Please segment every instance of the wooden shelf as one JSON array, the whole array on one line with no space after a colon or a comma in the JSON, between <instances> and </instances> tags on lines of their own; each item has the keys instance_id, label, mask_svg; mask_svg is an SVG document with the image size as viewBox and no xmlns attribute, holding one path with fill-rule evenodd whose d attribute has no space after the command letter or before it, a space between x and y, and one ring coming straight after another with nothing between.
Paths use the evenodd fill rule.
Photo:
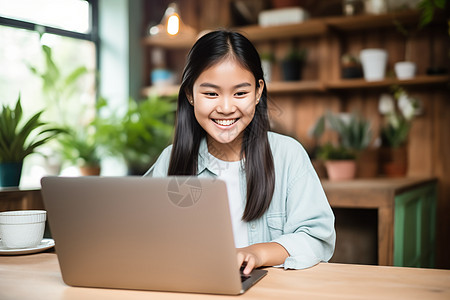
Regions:
<instances>
[{"instance_id":1,"label":"wooden shelf","mask_svg":"<svg viewBox=\"0 0 450 300\"><path fill-rule=\"evenodd\" d=\"M141 41L142 45L147 46L155 46L164 48L169 49L190 49L196 41L197 37L193 36L187 36L165 37L156 37L146 36Z\"/></svg>"},{"instance_id":2,"label":"wooden shelf","mask_svg":"<svg viewBox=\"0 0 450 300\"><path fill-rule=\"evenodd\" d=\"M402 22L400 23L405 24L417 24L420 16L419 12L414 10L404 11L395 13L391 13L380 15L361 15L341 17L332 17L324 19L324 21L330 29L336 29L342 31L355 31L359 30L379 28L388 27L395 27L394 21Z\"/></svg>"},{"instance_id":3,"label":"wooden shelf","mask_svg":"<svg viewBox=\"0 0 450 300\"><path fill-rule=\"evenodd\" d=\"M344 79L333 81L326 83L312 80L308 81L276 82L271 82L267 83L267 87L269 95L271 94L313 92L325 92L331 90L359 89L382 88L394 85L400 85L405 86L412 85L416 86L425 85L443 84L450 83L450 75L443 75L435 76L421 75L412 79L404 80L400 80L393 78L370 82L363 79ZM169 86L157 87L153 86L143 88L141 92L144 97L155 93L161 96L170 96L178 94L179 89L179 85Z\"/></svg>"},{"instance_id":4,"label":"wooden shelf","mask_svg":"<svg viewBox=\"0 0 450 300\"><path fill-rule=\"evenodd\" d=\"M431 76L425 75L421 75L411 79L405 80L401 80L394 78L390 78L379 81L372 81L370 82L363 79L343 79L335 81L330 82L326 84L326 89L352 89L371 88L388 87L392 85L400 85L404 86L413 85L420 85L441 84L450 83L450 76L448 75Z\"/></svg>"},{"instance_id":5,"label":"wooden shelf","mask_svg":"<svg viewBox=\"0 0 450 300\"><path fill-rule=\"evenodd\" d=\"M316 36L326 34L329 30L352 31L367 29L386 27L394 27L394 20L405 24L414 24L418 22L420 14L416 11L410 11L406 11L381 15L368 15L346 16L313 19L307 20L301 23L295 24L272 26L263 27L255 25L237 28L240 31L246 34L249 39L254 42L271 40L275 40L298 37Z\"/></svg>"},{"instance_id":6,"label":"wooden shelf","mask_svg":"<svg viewBox=\"0 0 450 300\"><path fill-rule=\"evenodd\" d=\"M250 40L254 42L271 40L278 39L283 39L297 37L317 36L320 35L325 34L327 30L327 26L323 19L312 19L301 23L295 24L284 25L270 26L261 26L255 25L237 28L235 29L246 35Z\"/></svg>"},{"instance_id":7,"label":"wooden shelf","mask_svg":"<svg viewBox=\"0 0 450 300\"><path fill-rule=\"evenodd\" d=\"M234 29L246 35L251 41L256 42L271 40L275 40L299 37L317 36L325 34L330 30L352 31L375 28L386 27L393 27L395 19L404 24L413 24L418 22L420 14L416 11L404 11L402 12L385 14L383 15L368 15L344 16L324 18L310 19L298 24L294 24L271 26L264 26L254 25L236 28ZM194 43L198 37L189 35L187 36L165 37L146 37L142 39L142 45L157 46L172 49L189 49Z\"/></svg>"},{"instance_id":8,"label":"wooden shelf","mask_svg":"<svg viewBox=\"0 0 450 300\"><path fill-rule=\"evenodd\" d=\"M294 81L290 82L271 82L267 83L268 93L283 93L304 92L321 92L325 91L325 85L318 81Z\"/></svg>"}]
</instances>

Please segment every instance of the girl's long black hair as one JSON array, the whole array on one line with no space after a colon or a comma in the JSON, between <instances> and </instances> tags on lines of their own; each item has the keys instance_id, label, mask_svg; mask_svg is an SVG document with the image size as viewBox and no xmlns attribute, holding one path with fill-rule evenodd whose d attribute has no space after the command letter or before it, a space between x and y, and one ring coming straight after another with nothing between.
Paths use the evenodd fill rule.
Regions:
<instances>
[{"instance_id":1,"label":"girl's long black hair","mask_svg":"<svg viewBox=\"0 0 450 300\"><path fill-rule=\"evenodd\" d=\"M168 175L197 175L199 145L202 138L206 136L205 130L200 126L195 117L193 106L189 103L188 96L193 98L193 84L203 71L227 57L233 57L245 68L253 73L256 83L256 87L259 87L259 79L264 80L259 54L250 41L241 34L237 32L222 30L217 30L206 34L197 41L189 52L182 77L182 81L179 93L174 140L168 171ZM267 134L270 128L267 109L267 93L266 84L264 83L263 91L256 108L254 118L244 131L244 135L241 153L241 157L245 158L245 167L247 186L247 198L246 205L242 219L246 221L252 221L262 216L269 207L274 192L275 178L274 165Z\"/></svg>"}]
</instances>

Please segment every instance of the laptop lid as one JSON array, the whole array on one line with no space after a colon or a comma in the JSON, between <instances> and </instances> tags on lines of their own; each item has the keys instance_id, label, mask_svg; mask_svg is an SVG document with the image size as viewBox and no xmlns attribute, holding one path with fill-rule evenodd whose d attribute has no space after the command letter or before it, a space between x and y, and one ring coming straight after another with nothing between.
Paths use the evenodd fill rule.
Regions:
<instances>
[{"instance_id":1,"label":"laptop lid","mask_svg":"<svg viewBox=\"0 0 450 300\"><path fill-rule=\"evenodd\" d=\"M266 270L256 270L245 284L241 284L239 269L237 264L225 182L215 179L205 179L194 177L176 177L160 178L138 177L44 177L41 181L43 198L64 282L72 286L133 289L224 294L240 294L265 275Z\"/></svg>"}]
</instances>

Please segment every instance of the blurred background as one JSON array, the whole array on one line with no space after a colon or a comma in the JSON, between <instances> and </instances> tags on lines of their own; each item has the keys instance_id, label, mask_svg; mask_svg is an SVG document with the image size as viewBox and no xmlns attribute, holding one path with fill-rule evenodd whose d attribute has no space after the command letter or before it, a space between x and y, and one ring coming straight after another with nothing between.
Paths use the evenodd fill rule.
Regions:
<instances>
[{"instance_id":1,"label":"blurred background","mask_svg":"<svg viewBox=\"0 0 450 300\"><path fill-rule=\"evenodd\" d=\"M269 94L269 113L273 130L296 138L304 145L325 187L337 217L341 240L334 261L377 264L386 256L391 265L399 248L394 239L404 236L406 245L417 245L404 252L429 263L412 265L449 268L450 202L450 141L449 63L450 59L449 1L415 0L180 0L0 0L0 103L4 109L16 107L19 97L23 112L22 126L28 118L42 111L39 119L46 124L64 130L37 147L23 159L19 188L39 187L40 177L47 175L75 176L93 174L107 176L142 175L153 163L162 149L171 143L180 76L187 53L197 38L209 30L220 28L232 28L240 31L254 43L260 54ZM379 225L381 210L370 210L368 203L351 206L332 203L341 198L372 201L370 194L390 195L406 218L400 229L396 227L393 212L389 220L387 242L382 241L384 233ZM328 161L351 161L352 172L344 179L335 178ZM349 194L334 197L346 182L351 186ZM33 130L25 137L29 143L41 137ZM400 199L409 191L417 202ZM390 249L384 255L379 252L380 242ZM0 163L8 162L0 151ZM411 233L413 226L421 238Z\"/></svg>"}]
</instances>

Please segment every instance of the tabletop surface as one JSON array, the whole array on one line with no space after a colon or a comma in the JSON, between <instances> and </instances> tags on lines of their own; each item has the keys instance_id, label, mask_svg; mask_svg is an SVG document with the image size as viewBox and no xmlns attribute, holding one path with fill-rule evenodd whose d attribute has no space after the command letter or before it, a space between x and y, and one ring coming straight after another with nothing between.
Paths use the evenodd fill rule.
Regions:
<instances>
[{"instance_id":1,"label":"tabletop surface","mask_svg":"<svg viewBox=\"0 0 450 300\"><path fill-rule=\"evenodd\" d=\"M387 178L379 177L377 178L367 178L369 179L360 178L352 180L342 181L338 181L322 180L321 182L325 190L334 192L344 190L359 190L365 192L369 191L376 192L380 191L383 192L390 191L396 194L408 189L427 184L432 183L436 183L437 179L433 177L411 177L391 178Z\"/></svg>"},{"instance_id":2,"label":"tabletop surface","mask_svg":"<svg viewBox=\"0 0 450 300\"><path fill-rule=\"evenodd\" d=\"M122 290L70 287L64 284L60 272L56 254L52 253L40 253L31 255L13 256L0 256L0 299L6 300L11 299L123 299L131 300L136 299L284 299L425 299L450 299L450 270L407 268L344 264L321 263L311 268L303 270L285 270L277 268L268 268L268 275L243 295L239 296L231 296L145 291Z\"/></svg>"}]
</instances>

